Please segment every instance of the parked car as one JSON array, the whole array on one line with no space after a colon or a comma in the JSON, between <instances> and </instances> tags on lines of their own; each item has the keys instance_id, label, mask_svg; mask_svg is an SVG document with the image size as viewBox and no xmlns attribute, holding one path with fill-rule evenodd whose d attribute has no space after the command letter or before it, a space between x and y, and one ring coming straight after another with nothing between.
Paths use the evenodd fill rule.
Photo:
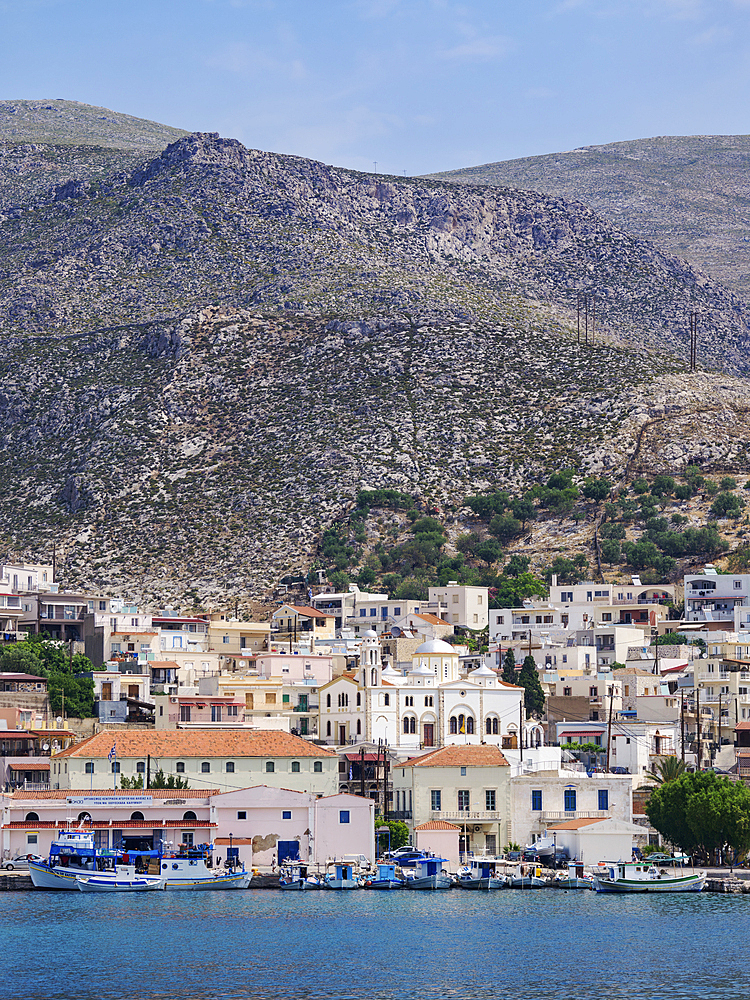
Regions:
<instances>
[{"instance_id":1,"label":"parked car","mask_svg":"<svg viewBox=\"0 0 750 1000\"><path fill-rule=\"evenodd\" d=\"M416 861L421 860L425 857L424 853L411 848L407 849L401 848L396 851L389 853L386 857L402 867L415 867Z\"/></svg>"},{"instance_id":2,"label":"parked car","mask_svg":"<svg viewBox=\"0 0 750 1000\"><path fill-rule=\"evenodd\" d=\"M646 855L643 859L647 862L659 863L672 862L672 856L665 853L658 852Z\"/></svg>"},{"instance_id":3,"label":"parked car","mask_svg":"<svg viewBox=\"0 0 750 1000\"><path fill-rule=\"evenodd\" d=\"M40 861L44 860L40 856L33 854L26 854L7 860L2 863L3 867L8 871L29 871L29 861Z\"/></svg>"}]
</instances>

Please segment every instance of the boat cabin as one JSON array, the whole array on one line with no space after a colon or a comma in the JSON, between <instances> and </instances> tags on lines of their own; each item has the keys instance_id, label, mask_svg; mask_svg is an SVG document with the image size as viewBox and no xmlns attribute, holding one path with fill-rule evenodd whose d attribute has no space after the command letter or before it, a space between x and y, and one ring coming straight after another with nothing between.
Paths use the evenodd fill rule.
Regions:
<instances>
[{"instance_id":1,"label":"boat cabin","mask_svg":"<svg viewBox=\"0 0 750 1000\"><path fill-rule=\"evenodd\" d=\"M397 880L396 871L396 864L381 863L377 863L377 880L390 880L395 881Z\"/></svg>"},{"instance_id":2,"label":"boat cabin","mask_svg":"<svg viewBox=\"0 0 750 1000\"><path fill-rule=\"evenodd\" d=\"M442 871L443 865L447 863L447 859L429 857L431 858L420 859L415 862L416 878L423 878L438 874Z\"/></svg>"}]
</instances>

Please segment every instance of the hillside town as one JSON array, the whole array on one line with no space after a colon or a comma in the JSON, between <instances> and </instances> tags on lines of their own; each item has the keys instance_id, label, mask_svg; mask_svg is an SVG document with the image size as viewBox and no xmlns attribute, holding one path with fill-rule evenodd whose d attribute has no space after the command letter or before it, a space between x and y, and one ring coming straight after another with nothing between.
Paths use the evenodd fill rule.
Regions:
<instances>
[{"instance_id":1,"label":"hillside town","mask_svg":"<svg viewBox=\"0 0 750 1000\"><path fill-rule=\"evenodd\" d=\"M712 565L684 578L682 587L628 583L559 585L553 577L548 600L528 600L519 608L490 609L488 589L450 583L429 589L428 601L398 600L353 586L337 594L325 583L292 587L265 621L244 621L226 613L186 614L147 610L109 596L66 592L55 580L52 565L2 565L1 598L5 651L36 637L91 662L93 717L77 718L53 708L48 678L25 672L0 672L0 767L3 858L46 853L59 831L82 823L92 830L99 849L204 844L241 846L245 865L271 866L288 857L320 862L347 855L376 858L379 822L402 820L419 850L438 852L456 866L469 855L491 855L553 837L577 858L629 856L632 848L661 843L644 812L643 780L664 759L680 758L690 770L716 769L742 779L750 775L750 574L719 574Z\"/></svg>"}]
</instances>

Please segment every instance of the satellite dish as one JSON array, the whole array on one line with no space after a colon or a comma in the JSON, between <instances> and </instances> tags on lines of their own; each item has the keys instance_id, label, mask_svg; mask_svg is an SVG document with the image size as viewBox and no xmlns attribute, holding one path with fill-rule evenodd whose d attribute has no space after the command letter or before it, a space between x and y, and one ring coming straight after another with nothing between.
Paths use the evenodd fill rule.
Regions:
<instances>
[{"instance_id":1,"label":"satellite dish","mask_svg":"<svg viewBox=\"0 0 750 1000\"><path fill-rule=\"evenodd\" d=\"M47 751L48 750L50 749L50 745L48 743L44 743L46 744L43 744L43 750Z\"/></svg>"},{"instance_id":2,"label":"satellite dish","mask_svg":"<svg viewBox=\"0 0 750 1000\"><path fill-rule=\"evenodd\" d=\"M59 724L63 723L61 722L63 721L61 716L59 716L56 718L56 722Z\"/></svg>"}]
</instances>

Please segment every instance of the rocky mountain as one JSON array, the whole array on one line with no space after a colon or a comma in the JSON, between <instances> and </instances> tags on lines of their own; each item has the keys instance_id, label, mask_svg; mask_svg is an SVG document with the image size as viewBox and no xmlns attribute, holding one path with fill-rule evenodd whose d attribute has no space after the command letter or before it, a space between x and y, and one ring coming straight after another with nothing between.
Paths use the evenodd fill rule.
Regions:
<instances>
[{"instance_id":1,"label":"rocky mountain","mask_svg":"<svg viewBox=\"0 0 750 1000\"><path fill-rule=\"evenodd\" d=\"M123 593L137 600L215 606L244 595L262 596L283 573L306 566L322 528L337 520L361 487L402 487L425 503L458 510L465 494L498 485L518 489L562 465L619 477L640 466L661 470L694 461L729 470L745 462L750 434L744 403L748 315L743 302L709 276L608 224L583 205L536 193L359 174L307 160L257 151L214 134L181 137L158 153L112 149L113 169L77 170L89 147L75 146L63 183L17 182L0 224L0 357L1 517L4 551L41 558L57 545L67 584ZM597 336L594 346L577 343L574 302L580 289L597 292ZM704 317L701 361L716 370L685 374L687 312L696 306ZM63 162L55 145L30 152L33 162Z\"/></svg>"},{"instance_id":2,"label":"rocky mountain","mask_svg":"<svg viewBox=\"0 0 750 1000\"><path fill-rule=\"evenodd\" d=\"M750 265L748 258L750 239L750 136L667 136L584 147L570 151L498 162L430 175L434 180L536 190L567 199L580 200L615 225L638 238L652 241L665 252L680 257L713 276L744 298L750 297Z\"/></svg>"}]
</instances>

